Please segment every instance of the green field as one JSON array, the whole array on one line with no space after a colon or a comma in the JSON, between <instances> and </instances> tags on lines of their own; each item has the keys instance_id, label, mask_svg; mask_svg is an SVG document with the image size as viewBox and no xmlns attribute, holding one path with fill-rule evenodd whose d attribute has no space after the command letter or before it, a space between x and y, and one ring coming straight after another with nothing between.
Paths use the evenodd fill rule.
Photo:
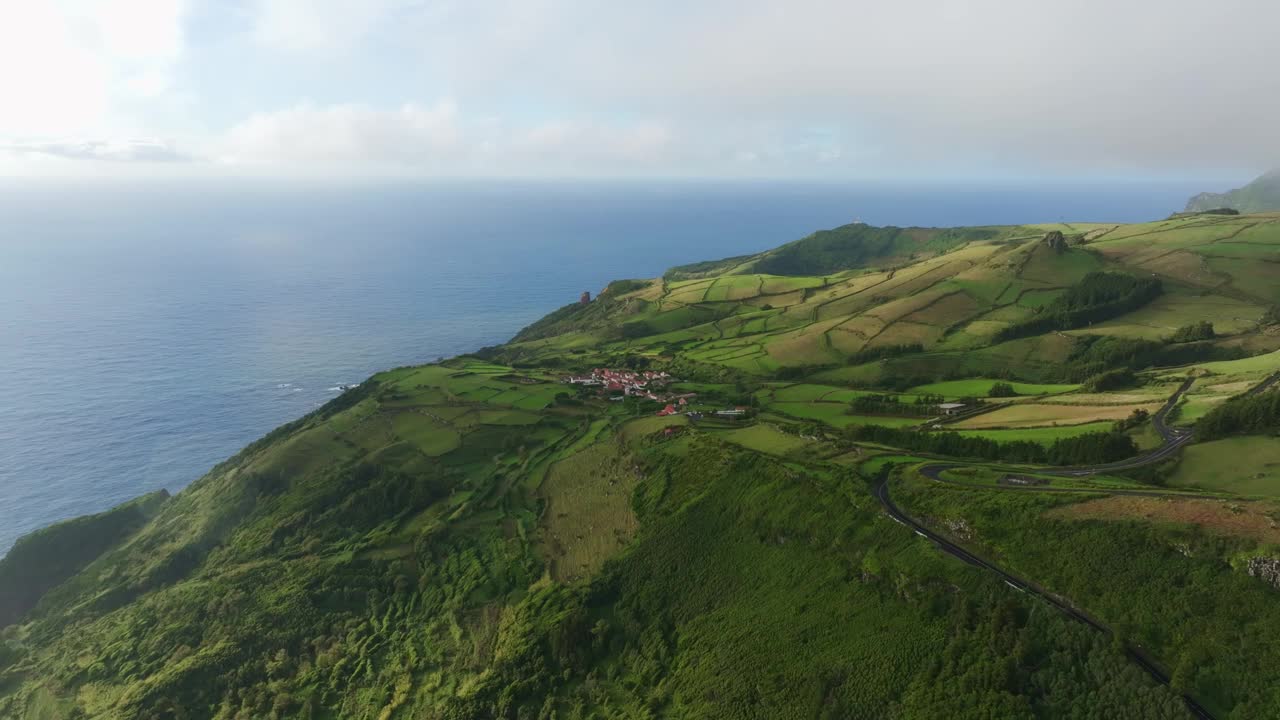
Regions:
<instances>
[{"instance_id":1,"label":"green field","mask_svg":"<svg viewBox=\"0 0 1280 720\"><path fill-rule=\"evenodd\" d=\"M1112 422L1098 422L1077 425L1058 427L1042 427L1011 429L971 430L957 431L960 435L970 437L982 437L1002 442L1019 441L1029 441L1047 444L1062 438L1073 437L1089 433L1105 432L1111 428Z\"/></svg>"},{"instance_id":2,"label":"green field","mask_svg":"<svg viewBox=\"0 0 1280 720\"><path fill-rule=\"evenodd\" d=\"M1191 445L1184 450L1176 470L1166 481L1172 486L1226 491L1246 495L1280 496L1280 438L1247 436Z\"/></svg>"},{"instance_id":3,"label":"green field","mask_svg":"<svg viewBox=\"0 0 1280 720\"><path fill-rule=\"evenodd\" d=\"M783 455L810 446L811 442L792 434L785 433L768 424L758 424L747 427L715 432L716 436L722 438L727 441L750 449L774 455Z\"/></svg>"},{"instance_id":4,"label":"green field","mask_svg":"<svg viewBox=\"0 0 1280 720\"><path fill-rule=\"evenodd\" d=\"M592 575L609 558L624 548L639 526L628 501L638 478L622 464L616 443L606 442L598 443L555 463L539 491L546 502L540 551L548 560L552 576L561 581Z\"/></svg>"}]
</instances>

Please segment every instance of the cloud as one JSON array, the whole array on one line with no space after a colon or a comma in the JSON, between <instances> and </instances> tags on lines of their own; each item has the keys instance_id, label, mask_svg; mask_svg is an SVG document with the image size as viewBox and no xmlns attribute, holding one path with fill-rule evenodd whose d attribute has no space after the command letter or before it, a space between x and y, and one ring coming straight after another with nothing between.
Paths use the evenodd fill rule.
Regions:
<instances>
[{"instance_id":1,"label":"cloud","mask_svg":"<svg viewBox=\"0 0 1280 720\"><path fill-rule=\"evenodd\" d=\"M186 11L185 0L48 0L40 2L0 1L0 103L0 137L7 137L85 132L96 134L111 126L131 124L120 110L133 97L156 97L170 87L172 70L184 47L183 17Z\"/></svg>"},{"instance_id":2,"label":"cloud","mask_svg":"<svg viewBox=\"0 0 1280 720\"><path fill-rule=\"evenodd\" d=\"M307 103L285 110L255 114L231 128L218 143L216 155L222 163L246 165L332 165L411 166L427 164L454 156L462 146L456 106L446 99L429 108L409 103L395 110L383 111L364 105L348 104L322 107Z\"/></svg>"},{"instance_id":3,"label":"cloud","mask_svg":"<svg viewBox=\"0 0 1280 720\"><path fill-rule=\"evenodd\" d=\"M1280 18L1280 4L1261 0L1222 0L1211 8L1189 0L1081 0L1064 4L1004 0L901 0L891 3L839 0L655 0L643 3L602 3L585 0L60 0L30 3L0 0L0 137L167 138L224 168L283 169L304 166L337 173L808 176L859 178L1146 176L1261 170L1280 161L1280 138L1272 128L1280 107L1280 49L1270 37Z\"/></svg>"},{"instance_id":4,"label":"cloud","mask_svg":"<svg viewBox=\"0 0 1280 720\"><path fill-rule=\"evenodd\" d=\"M838 139L842 153L822 153L826 170L866 174L996 166L1054 173L1156 172L1257 165L1280 160L1280 141L1272 121L1280 109L1280 51L1270 35L1280 20L1280 4L1258 0L1224 0L1211 8L1193 0L1083 0L1067 3L1020 2L1013 0L903 0L891 3L803 0L781 3L764 0L611 4L541 0L539 20L518 31L499 21L487 25L482 21L505 3L476 0L420 40L425 66L441 71L459 99L474 105L516 96L634 116L659 115L714 144L729 134L761 138L767 147L741 147L740 151L795 159L796 140L817 124Z\"/></svg>"},{"instance_id":5,"label":"cloud","mask_svg":"<svg viewBox=\"0 0 1280 720\"><path fill-rule=\"evenodd\" d=\"M535 174L549 172L560 174L605 173L633 166L643 168L661 163L676 143L669 129L658 123L611 124L588 119L572 118L522 125L491 116L465 116L454 101L446 99L428 106L409 103L391 111L353 104L322 106L309 102L284 110L256 114L237 124L215 143L212 155L225 165L264 168L340 168L349 173L390 171L423 174Z\"/></svg>"},{"instance_id":6,"label":"cloud","mask_svg":"<svg viewBox=\"0 0 1280 720\"><path fill-rule=\"evenodd\" d=\"M256 0L251 9L254 38L262 45L275 50L297 52L317 52L346 50L359 46L364 39L399 13L408 13L421 10L425 4L412 0Z\"/></svg>"},{"instance_id":7,"label":"cloud","mask_svg":"<svg viewBox=\"0 0 1280 720\"><path fill-rule=\"evenodd\" d=\"M88 140L33 141L1 143L0 149L16 153L43 155L75 160L98 160L114 162L182 162L194 159L178 151L168 143L155 139L131 139L114 141Z\"/></svg>"}]
</instances>

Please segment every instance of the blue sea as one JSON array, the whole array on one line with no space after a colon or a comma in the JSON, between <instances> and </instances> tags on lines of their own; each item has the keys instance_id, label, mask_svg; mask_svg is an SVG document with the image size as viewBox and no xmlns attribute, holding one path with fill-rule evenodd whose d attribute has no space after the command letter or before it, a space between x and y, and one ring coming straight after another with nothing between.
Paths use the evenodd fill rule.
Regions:
<instances>
[{"instance_id":1,"label":"blue sea","mask_svg":"<svg viewBox=\"0 0 1280 720\"><path fill-rule=\"evenodd\" d=\"M153 489L178 490L258 436L308 411L379 369L430 361L503 341L532 320L617 278L655 276L671 265L756 251L856 219L875 224L930 225L1013 223L1067 220L1136 221L1164 217L1202 184L1035 187L950 187L704 182L335 184L195 181L143 184L12 182L0 186L0 554L21 534L64 518L96 512Z\"/></svg>"}]
</instances>

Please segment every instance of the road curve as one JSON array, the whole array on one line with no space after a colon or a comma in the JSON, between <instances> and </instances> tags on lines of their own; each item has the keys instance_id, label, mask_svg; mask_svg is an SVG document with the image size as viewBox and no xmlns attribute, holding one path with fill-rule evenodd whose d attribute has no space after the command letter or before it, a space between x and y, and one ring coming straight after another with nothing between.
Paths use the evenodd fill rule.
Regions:
<instances>
[{"instance_id":1,"label":"road curve","mask_svg":"<svg viewBox=\"0 0 1280 720\"><path fill-rule=\"evenodd\" d=\"M995 573L1016 590L1037 596L1068 616L1100 632L1111 634L1111 630L1104 624L1027 579L1017 576L971 552L933 531L901 510L890 497L887 470L881 476L874 493L889 516L935 544L943 551L969 564ZM1128 460L1092 466L1036 470L1038 474L1078 477L1138 467L1160 461L1175 453L1193 438L1190 430L1169 427L1165 421L1168 415L1194 383L1194 378L1187 378L1152 418L1153 425L1164 441L1161 446L1147 453ZM1035 486L1001 486L993 489L1045 492L1096 492L1125 495L1196 497L1192 494L1137 490L1096 488L1070 488ZM1170 678L1140 646L1125 646L1126 654L1158 682L1169 686ZM919 472L933 480L976 489L981 487L946 480L940 476L942 472L961 465L957 463L931 463L920 468ZM1213 715L1188 695L1182 694L1182 700L1193 717L1213 720ZM1245 393L1250 396L1264 391L1280 380L1280 373L1275 373Z\"/></svg>"}]
</instances>

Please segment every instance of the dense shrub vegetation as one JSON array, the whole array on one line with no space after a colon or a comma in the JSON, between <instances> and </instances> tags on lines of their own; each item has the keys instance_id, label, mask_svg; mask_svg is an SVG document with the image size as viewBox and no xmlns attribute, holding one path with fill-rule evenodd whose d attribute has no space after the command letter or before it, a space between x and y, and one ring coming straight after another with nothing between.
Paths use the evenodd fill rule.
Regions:
<instances>
[{"instance_id":1,"label":"dense shrub vegetation","mask_svg":"<svg viewBox=\"0 0 1280 720\"><path fill-rule=\"evenodd\" d=\"M922 482L900 485L894 497L918 516L937 518L963 517L982 546L1034 577L1045 587L1088 607L1091 614L1116 630L1115 643L1140 646L1160 659L1178 691L1190 692L1218 718L1258 718L1279 716L1280 698L1273 680L1280 665L1280 647L1260 640L1280 632L1280 609L1275 588L1234 568L1227 560L1257 546L1253 540L1223 534L1208 527L1131 520L1116 522L1071 520L1075 498L1028 492L983 492ZM1085 712L1053 717L1091 717ZM1178 711L1169 705L1157 717ZM1153 499L1155 505L1169 501Z\"/></svg>"}]
</instances>

